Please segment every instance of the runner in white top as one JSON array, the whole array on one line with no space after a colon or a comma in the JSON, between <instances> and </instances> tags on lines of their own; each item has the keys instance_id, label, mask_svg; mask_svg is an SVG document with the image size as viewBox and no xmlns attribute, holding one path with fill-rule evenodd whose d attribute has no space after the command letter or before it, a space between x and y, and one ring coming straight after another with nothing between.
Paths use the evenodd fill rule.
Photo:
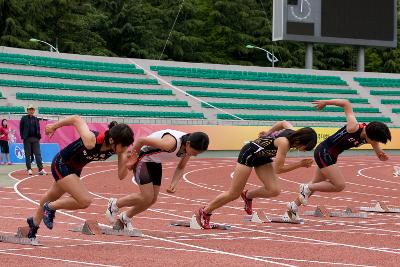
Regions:
<instances>
[{"instance_id":1,"label":"runner in white top","mask_svg":"<svg viewBox=\"0 0 400 267\"><path fill-rule=\"evenodd\" d=\"M182 137L188 133L186 133L169 129L163 130L155 132L149 135L148 138L162 139L166 135L170 135L175 138L176 142L175 149L174 151L163 151L162 149L153 147L148 145L144 146L140 149L138 161L147 162L152 162L161 163L166 161L170 161L180 157L177 154L181 148L182 141Z\"/></svg>"},{"instance_id":2,"label":"runner in white top","mask_svg":"<svg viewBox=\"0 0 400 267\"><path fill-rule=\"evenodd\" d=\"M162 162L169 161L180 158L180 160L173 175L170 187L166 191L174 194L177 184L183 175L184 169L191 156L195 156L207 150L209 142L208 135L202 132L186 133L169 129L158 131L146 137L139 138L133 147L131 158L127 168L134 170L134 180L139 185L140 193L134 193L118 199L114 198L110 198L106 212L106 215L111 224L115 223L118 210L123 207L130 207L127 211L120 214L119 218L124 225L125 229L129 230L133 229L131 218L147 209L156 202L160 190L162 175Z\"/></svg>"}]
</instances>

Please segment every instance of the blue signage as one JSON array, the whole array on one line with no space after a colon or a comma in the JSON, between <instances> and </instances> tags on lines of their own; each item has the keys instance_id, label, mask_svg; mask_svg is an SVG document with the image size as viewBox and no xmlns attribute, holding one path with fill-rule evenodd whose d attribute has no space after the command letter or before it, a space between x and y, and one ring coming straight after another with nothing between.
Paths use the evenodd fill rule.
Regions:
<instances>
[{"instance_id":1,"label":"blue signage","mask_svg":"<svg viewBox=\"0 0 400 267\"><path fill-rule=\"evenodd\" d=\"M41 155L43 164L44 163L51 163L54 157L60 150L59 145L56 143L42 143L44 144L40 144ZM24 147L22 143L14 143L9 145L10 151L10 159L12 163L25 163L25 158Z\"/></svg>"}]
</instances>

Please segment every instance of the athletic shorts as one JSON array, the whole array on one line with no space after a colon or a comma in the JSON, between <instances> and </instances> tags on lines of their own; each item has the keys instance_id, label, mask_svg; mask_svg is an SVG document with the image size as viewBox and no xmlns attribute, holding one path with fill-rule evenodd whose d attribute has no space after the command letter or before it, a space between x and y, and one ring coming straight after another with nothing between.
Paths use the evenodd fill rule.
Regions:
<instances>
[{"instance_id":1,"label":"athletic shorts","mask_svg":"<svg viewBox=\"0 0 400 267\"><path fill-rule=\"evenodd\" d=\"M162 165L161 163L151 162L145 162L139 161L136 166L135 170L134 171L135 176L135 180L137 184L142 185L150 183L153 183L153 185L159 186L161 185L162 173Z\"/></svg>"},{"instance_id":2,"label":"athletic shorts","mask_svg":"<svg viewBox=\"0 0 400 267\"><path fill-rule=\"evenodd\" d=\"M51 165L51 171L55 181L57 181L71 174L76 174L79 178L83 169L77 170L75 170L71 168L66 164L63 161L59 153L54 157L54 158Z\"/></svg>"},{"instance_id":3,"label":"athletic shorts","mask_svg":"<svg viewBox=\"0 0 400 267\"><path fill-rule=\"evenodd\" d=\"M314 151L314 159L320 169L336 164L337 160L337 156L333 155L332 155L328 152L328 148L324 145L318 145L316 149Z\"/></svg>"},{"instance_id":4,"label":"athletic shorts","mask_svg":"<svg viewBox=\"0 0 400 267\"><path fill-rule=\"evenodd\" d=\"M2 140L0 140L0 144L1 152L7 154L9 154L9 146L8 141Z\"/></svg>"},{"instance_id":5,"label":"athletic shorts","mask_svg":"<svg viewBox=\"0 0 400 267\"><path fill-rule=\"evenodd\" d=\"M256 167L273 162L273 161L270 157L262 156L257 156L256 153L259 149L260 147L250 142L245 145L241 150L238 157L237 162L243 165L250 167Z\"/></svg>"}]
</instances>

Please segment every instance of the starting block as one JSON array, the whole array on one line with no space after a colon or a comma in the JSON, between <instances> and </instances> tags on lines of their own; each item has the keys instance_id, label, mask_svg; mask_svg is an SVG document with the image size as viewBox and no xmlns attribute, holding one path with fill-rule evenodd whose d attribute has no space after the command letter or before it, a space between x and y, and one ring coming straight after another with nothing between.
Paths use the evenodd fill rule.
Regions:
<instances>
[{"instance_id":1,"label":"starting block","mask_svg":"<svg viewBox=\"0 0 400 267\"><path fill-rule=\"evenodd\" d=\"M8 235L0 235L0 242L17 244L26 245L39 246L43 245L36 240L36 238L28 238L29 227L19 227L17 230L17 231L16 235L12 236Z\"/></svg>"},{"instance_id":2,"label":"starting block","mask_svg":"<svg viewBox=\"0 0 400 267\"><path fill-rule=\"evenodd\" d=\"M198 223L195 215L193 215L190 221L174 221L170 223L170 226L176 226L189 227L189 228L198 230L203 229ZM210 224L210 229L225 230L231 230L232 228L232 226L231 225L219 224Z\"/></svg>"},{"instance_id":3,"label":"starting block","mask_svg":"<svg viewBox=\"0 0 400 267\"><path fill-rule=\"evenodd\" d=\"M348 206L344 211L340 212L331 212L324 206L317 206L315 210L313 211L306 211L303 215L318 217L336 217L357 218L368 218L368 217L367 213L359 212L357 212L357 208Z\"/></svg>"},{"instance_id":4,"label":"starting block","mask_svg":"<svg viewBox=\"0 0 400 267\"><path fill-rule=\"evenodd\" d=\"M280 223L299 224L304 224L304 220L302 219L297 219L299 220L294 219L293 220L287 211L283 216L279 217L273 217L269 218L263 211L254 211L250 218L247 218L248 221L256 223Z\"/></svg>"},{"instance_id":5,"label":"starting block","mask_svg":"<svg viewBox=\"0 0 400 267\"><path fill-rule=\"evenodd\" d=\"M321 205L319 207L318 205L314 211L306 211L305 210L304 215L308 216L321 217L329 217L330 215L330 214L325 206Z\"/></svg>"},{"instance_id":6,"label":"starting block","mask_svg":"<svg viewBox=\"0 0 400 267\"><path fill-rule=\"evenodd\" d=\"M381 201L378 201L374 207L360 207L360 210L363 211L370 212L387 213L400 213L400 208L391 208L387 207L387 205Z\"/></svg>"},{"instance_id":7,"label":"starting block","mask_svg":"<svg viewBox=\"0 0 400 267\"><path fill-rule=\"evenodd\" d=\"M396 177L400 177L400 166L393 166L393 176Z\"/></svg>"},{"instance_id":8,"label":"starting block","mask_svg":"<svg viewBox=\"0 0 400 267\"><path fill-rule=\"evenodd\" d=\"M99 225L97 221L85 221L85 223L81 226L72 229L69 231L75 232L79 232L86 235L99 235L103 234L108 235L122 236L137 237L142 237L143 235L141 231L139 230L128 230L124 229L124 226L122 222L118 219L112 228L101 226Z\"/></svg>"},{"instance_id":9,"label":"starting block","mask_svg":"<svg viewBox=\"0 0 400 267\"><path fill-rule=\"evenodd\" d=\"M354 207L348 207L342 212L331 212L329 213L331 217L338 217L355 218L368 218L368 217L367 213L363 212L357 212L357 209Z\"/></svg>"}]
</instances>

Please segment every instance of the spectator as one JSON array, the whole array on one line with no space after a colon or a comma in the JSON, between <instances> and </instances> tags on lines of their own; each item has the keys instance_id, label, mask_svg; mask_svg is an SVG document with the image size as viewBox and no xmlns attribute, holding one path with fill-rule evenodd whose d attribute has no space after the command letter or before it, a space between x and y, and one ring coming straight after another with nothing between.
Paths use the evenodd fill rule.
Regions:
<instances>
[{"instance_id":1,"label":"spectator","mask_svg":"<svg viewBox=\"0 0 400 267\"><path fill-rule=\"evenodd\" d=\"M40 130L40 126L38 118L34 116L35 111L35 107L30 104L27 107L27 115L22 116L20 123L20 135L23 141L25 154L25 158L27 170L29 175L32 175L31 163L32 155L35 154L36 163L39 171L38 172L39 175L45 175L47 174L43 167L41 156L40 147L40 141L41 137Z\"/></svg>"},{"instance_id":2,"label":"spectator","mask_svg":"<svg viewBox=\"0 0 400 267\"><path fill-rule=\"evenodd\" d=\"M3 119L1 122L0 133L0 145L1 151L0 160L0 164L6 164L11 165L11 162L9 156L9 143L8 145L9 137L9 128L7 123L7 119ZM7 160L3 162L4 159L6 159Z\"/></svg>"}]
</instances>

